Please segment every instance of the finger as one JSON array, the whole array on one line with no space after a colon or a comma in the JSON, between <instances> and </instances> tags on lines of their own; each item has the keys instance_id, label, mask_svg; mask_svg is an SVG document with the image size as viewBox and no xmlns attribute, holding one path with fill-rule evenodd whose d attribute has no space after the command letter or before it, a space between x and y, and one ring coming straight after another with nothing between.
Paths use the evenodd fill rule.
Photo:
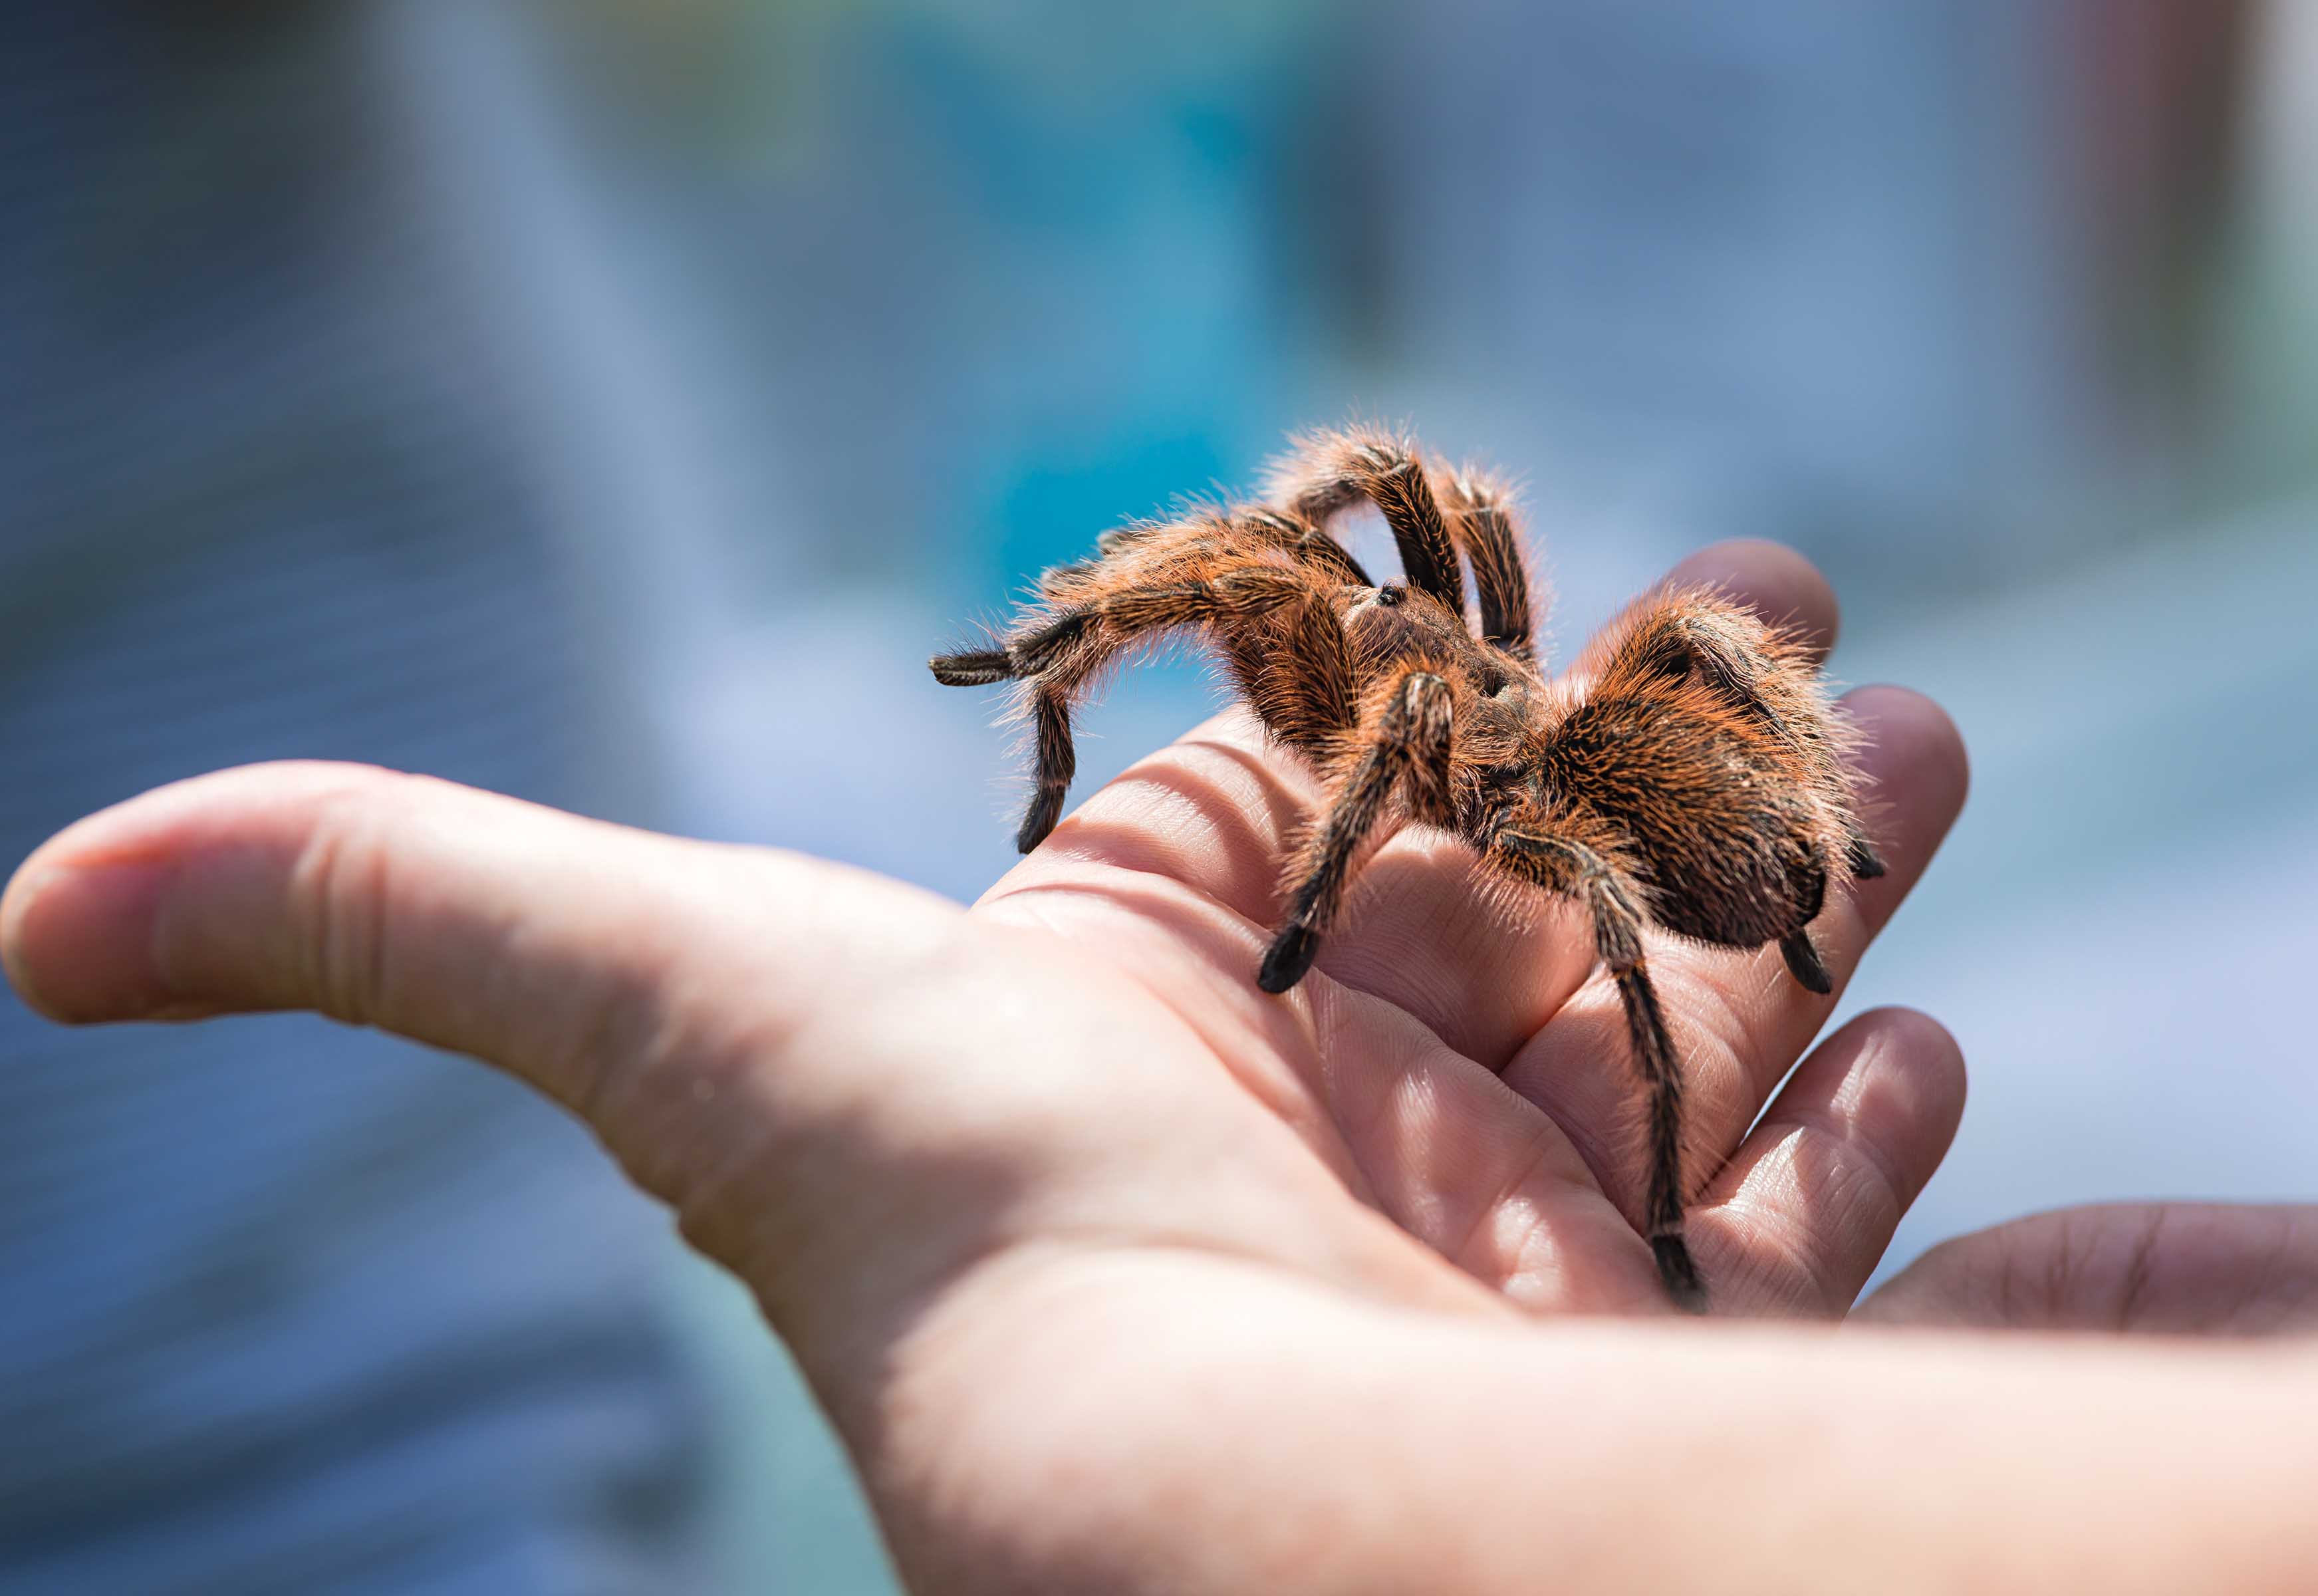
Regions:
<instances>
[{"instance_id":1,"label":"finger","mask_svg":"<svg viewBox=\"0 0 2318 1596\"><path fill-rule=\"evenodd\" d=\"M1840 1316L1848 1310L1882 1258L1900 1221L1921 1192L1951 1145L1964 1105L1965 1076L1961 1052L1943 1026L1915 1011L1883 1008L1857 1016L1811 1052L1690 1213L1685 1228L1713 1289L1717 1312L1771 1316Z\"/></svg>"},{"instance_id":2,"label":"finger","mask_svg":"<svg viewBox=\"0 0 2318 1596\"><path fill-rule=\"evenodd\" d=\"M878 935L876 909L895 915L889 935L900 951L920 942L941 900L801 856L681 843L419 777L350 764L291 763L248 767L170 785L79 822L34 851L0 898L0 952L19 991L40 1010L67 1023L296 1006L411 1034L438 1045L518 1065L567 1102L591 1086L562 1016L582 992L634 993L697 952L695 916L730 923L749 900L722 886L736 870L753 873L780 904L747 929L784 978L765 995L775 1006L803 1003L850 948ZM476 989L518 975L527 986Z\"/></svg>"},{"instance_id":3,"label":"finger","mask_svg":"<svg viewBox=\"0 0 2318 1596\"><path fill-rule=\"evenodd\" d=\"M1825 660L1839 633L1839 609L1834 591L1822 573L1803 555L1789 546L1761 539L1735 539L1711 546L1680 561L1660 585L1662 589L1703 587L1716 590L1754 609L1764 620L1791 631L1815 662Z\"/></svg>"},{"instance_id":4,"label":"finger","mask_svg":"<svg viewBox=\"0 0 2318 1596\"><path fill-rule=\"evenodd\" d=\"M2029 1217L1940 1243L1863 1303L1854 1318L1866 1321L1932 1327L2238 1336L2306 1333L2318 1328L2318 1207L2193 1204L2131 1204L2073 1208Z\"/></svg>"},{"instance_id":5,"label":"finger","mask_svg":"<svg viewBox=\"0 0 2318 1596\"><path fill-rule=\"evenodd\" d=\"M878 877L779 852L677 842L427 780L349 765L278 765L229 771L158 790L74 825L34 852L0 899L0 959L28 1001L58 1019L86 1022L303 1006L494 1061L576 1110L644 1189L672 1204L688 1239L746 1278L786 1334L858 1354L963 1270L1040 1233L1141 1235L1163 1192L1167 1234L1420 1295L1462 1284L1429 1269L1411 1277L1405 1239L1301 1222L1343 1196L1286 1127L1247 1108L1194 1032L1137 984L1049 939L973 930L955 905ZM1101 1060L1100 1113L1089 1111L1088 1060Z\"/></svg>"},{"instance_id":6,"label":"finger","mask_svg":"<svg viewBox=\"0 0 2318 1596\"><path fill-rule=\"evenodd\" d=\"M1699 1175L1718 1166L1737 1145L1777 1083L1824 1022L1871 942L1915 885L1961 809L1969 779L1964 750L1952 722L1927 699L1900 688L1857 689L1841 702L1863 738L1855 762L1874 838L1890 865L1886 876L1834 890L1810 930L1834 982L1830 995L1814 996L1792 978L1775 949L1741 953L1655 935L1648 939L1649 962L1685 1066L1687 1146ZM1618 996L1605 979L1576 995L1507 1068L1505 1079L1560 1122L1596 1172L1632 1211L1642 1166L1631 1109L1636 1088Z\"/></svg>"},{"instance_id":7,"label":"finger","mask_svg":"<svg viewBox=\"0 0 2318 1596\"><path fill-rule=\"evenodd\" d=\"M1241 921L1240 940L1199 976L1210 986L1248 983L1279 915L1281 863L1319 795L1302 762L1280 757L1251 715L1234 710L1147 759L1091 798L1033 855L994 887L983 906L1001 918L1038 915L1037 895L1125 889L1146 904L1156 882L1178 883L1185 901L1217 902ZM1356 884L1317 963L1322 976L1413 1013L1455 1050L1496 1069L1568 998L1591 963L1587 940L1563 906L1508 893L1479 873L1469 846L1437 834L1412 832L1391 838L1357 867ZM1832 643L1838 619L1832 591L1807 560L1777 544L1740 539L1700 551L1674 569L1668 583L1718 587L1795 630L1820 651Z\"/></svg>"},{"instance_id":8,"label":"finger","mask_svg":"<svg viewBox=\"0 0 2318 1596\"><path fill-rule=\"evenodd\" d=\"M360 767L299 763L236 770L163 789L78 823L35 851L0 899L0 956L26 1001L54 1018L78 1023L304 1007L494 1061L588 1118L642 1185L687 1212L744 1151L759 1105L800 1129L831 1110L808 1072L753 1069L774 1050L748 1048L740 1032L785 1038L831 1008L871 1002L875 973L921 964L938 951L957 911L896 885L791 855L678 843L430 780ZM747 1013L728 1014L714 996L748 993Z\"/></svg>"}]
</instances>

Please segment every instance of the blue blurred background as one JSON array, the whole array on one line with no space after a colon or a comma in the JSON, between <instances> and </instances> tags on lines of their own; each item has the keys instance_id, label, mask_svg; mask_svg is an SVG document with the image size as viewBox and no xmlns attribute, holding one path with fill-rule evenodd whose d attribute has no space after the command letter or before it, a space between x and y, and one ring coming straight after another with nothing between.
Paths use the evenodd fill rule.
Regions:
<instances>
[{"instance_id":1,"label":"blue blurred background","mask_svg":"<svg viewBox=\"0 0 2318 1596\"><path fill-rule=\"evenodd\" d=\"M1370 413L1523 474L1566 650L1684 552L1732 534L1792 542L1835 576L1847 609L1836 675L1909 681L1950 707L1975 752L1975 797L1947 851L1845 1001L1927 1007L1961 1037L1975 1094L1955 1150L1893 1254L2032 1207L2111 1195L2307 1196L2318 1080L2288 1001L2318 955L2318 7L2256 0L1795 0L1739 7L1692 0L1205 0L1167 8L953 0L452 0L325 4L24 5L0 75L0 564L9 862L80 809L229 759L297 753L388 759L687 833L816 850L971 897L1008 865L1012 766L974 702L930 682L923 656L1110 525L1213 485L1246 486L1289 429ZM349 1045L272 1021L163 1036L60 1039L13 1014L0 1032L0 1205L47 1216L0 1226L0 1479L1 1589L198 1588L196 1564L259 1588L640 1590L682 1564L712 1587L876 1591L891 1583L839 1458L733 1289L688 1259L553 1114L385 1043L323 1069L313 1054ZM211 1224L217 1169L170 1168L179 1256L376 1272L311 1216L337 1201L395 1239L422 1190L438 1205L394 1293L439 1322L520 1259L502 1327L594 1314L590 1422L539 1417L535 1442L583 1476L539 1511L622 1545L459 1561L437 1503L365 1541L377 1482L283 1523L259 1506L321 1465L285 1407L242 1497L204 1499L204 1539L143 1565L96 1558L184 1517L202 1440L248 1424L266 1373L188 1353L186 1323L351 1348L313 1378L355 1390L396 1362L399 1325L321 1291L178 1283L165 1312L147 1262L163 1134L206 1114L228 1142L290 1093L305 1118L237 1165L264 1181ZM1082 791L1207 713L1214 690L1190 667L1130 675L1090 721ZM128 1369L150 1384L148 1407L20 1411L28 1381L118 1394ZM69 1433L146 1425L157 1409L185 1427L166 1456ZM435 1133L505 1123L454 1178ZM102 1311L146 1327L110 1344L76 1329ZM460 1230L449 1181L504 1217Z\"/></svg>"}]
</instances>

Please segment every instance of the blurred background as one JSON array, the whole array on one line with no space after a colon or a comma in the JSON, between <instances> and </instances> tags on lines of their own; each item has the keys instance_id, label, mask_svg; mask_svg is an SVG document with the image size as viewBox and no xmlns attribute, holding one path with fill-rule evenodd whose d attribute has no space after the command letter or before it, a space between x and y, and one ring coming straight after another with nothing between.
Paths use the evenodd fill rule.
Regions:
<instances>
[{"instance_id":1,"label":"blurred background","mask_svg":"<svg viewBox=\"0 0 2318 1596\"><path fill-rule=\"evenodd\" d=\"M1734 534L1790 541L1834 575L1847 608L1836 675L1910 682L1948 705L1974 751L1975 794L1946 851L1845 1001L1921 1005L1956 1031L1974 1074L1963 1133L1892 1255L2037 1206L2120 1195L2309 1197L2318 1079L2288 1001L2318 954L2318 7L2272 0L1797 0L1734 8L1697 0L1203 0L1161 9L1026 0L23 1L0 26L0 832L12 864L58 825L150 783L251 757L367 757L694 834L799 846L972 897L1007 866L1015 772L986 705L932 685L922 659L1110 526L1193 491L1250 485L1290 428L1376 415L1522 474L1566 651L1684 552ZM69 1036L8 1009L0 1032L0 1590L890 1590L843 1463L735 1290L695 1263L554 1114L458 1065L301 1020ZM1190 664L1129 675L1090 719L1080 791L1208 713L1214 688Z\"/></svg>"}]
</instances>

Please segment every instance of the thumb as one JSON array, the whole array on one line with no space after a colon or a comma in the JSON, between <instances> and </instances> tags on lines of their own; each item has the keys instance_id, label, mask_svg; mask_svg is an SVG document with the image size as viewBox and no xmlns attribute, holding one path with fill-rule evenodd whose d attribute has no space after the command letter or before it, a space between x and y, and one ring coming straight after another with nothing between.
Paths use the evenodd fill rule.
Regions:
<instances>
[{"instance_id":1,"label":"thumb","mask_svg":"<svg viewBox=\"0 0 2318 1596\"><path fill-rule=\"evenodd\" d=\"M1940 1242L1885 1284L1855 1312L1855 1321L1962 1329L2212 1336L2305 1335L2318 1320L2318 1207L2162 1202L2093 1204L2045 1212Z\"/></svg>"},{"instance_id":2,"label":"thumb","mask_svg":"<svg viewBox=\"0 0 2318 1596\"><path fill-rule=\"evenodd\" d=\"M876 1089L873 1059L849 1074L804 1067L800 1038L867 1001L879 976L942 960L961 913L950 904L882 879L788 853L677 842L422 778L365 767L310 763L249 766L162 788L74 825L33 852L0 898L0 951L10 979L31 1006L65 1023L195 1017L239 1011L308 1008L487 1059L521 1078L587 1119L641 1186L676 1206L695 1242L752 1276L776 1175L831 1178L847 1171L797 1165L813 1131Z\"/></svg>"},{"instance_id":3,"label":"thumb","mask_svg":"<svg viewBox=\"0 0 2318 1596\"><path fill-rule=\"evenodd\" d=\"M1258 1113L1196 1026L1111 961L1078 953L1053 933L972 921L955 905L884 879L797 855L660 838L426 779L349 765L284 764L234 770L164 788L76 824L36 851L0 897L0 959L27 1002L64 1022L196 1017L253 1009L309 1008L481 1058L528 1082L587 1120L636 1184L673 1205L686 1237L747 1281L825 1393L872 1390L880 1346L971 1271L1044 1238L1208 1245L1244 1258L1285 1258L1324 1276L1441 1294L1443 1276L1410 1267L1405 1236L1355 1205L1282 1118Z\"/></svg>"}]
</instances>

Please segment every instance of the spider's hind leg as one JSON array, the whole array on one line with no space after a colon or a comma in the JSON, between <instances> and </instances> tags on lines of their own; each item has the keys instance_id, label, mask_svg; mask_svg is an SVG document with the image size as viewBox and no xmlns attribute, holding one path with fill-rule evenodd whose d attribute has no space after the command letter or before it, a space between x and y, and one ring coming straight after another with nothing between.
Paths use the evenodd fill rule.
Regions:
<instances>
[{"instance_id":1,"label":"spider's hind leg","mask_svg":"<svg viewBox=\"0 0 2318 1596\"><path fill-rule=\"evenodd\" d=\"M1818 915L1825 901L1828 874L1824 856L1816 851L1790 874L1795 895L1795 918L1793 927L1778 941L1786 966L1798 983L1815 995L1825 996L1833 992L1833 982L1806 928Z\"/></svg>"},{"instance_id":2,"label":"spider's hind leg","mask_svg":"<svg viewBox=\"0 0 2318 1596\"><path fill-rule=\"evenodd\" d=\"M1788 969L1799 984L1816 995L1825 996L1833 992L1833 981L1807 931L1799 928L1781 939L1779 947Z\"/></svg>"},{"instance_id":3,"label":"spider's hind leg","mask_svg":"<svg viewBox=\"0 0 2318 1596\"><path fill-rule=\"evenodd\" d=\"M1631 884L1595 849L1539 823L1498 830L1486 856L1491 863L1526 881L1586 904L1593 923L1596 954L1617 987L1635 1065L1648 1092L1648 1163L1644 1203L1644 1227L1663 1285L1676 1304L1688 1312L1706 1312L1707 1295L1684 1237L1683 1114L1684 1082L1677 1054L1644 958L1640 933L1645 916Z\"/></svg>"}]
</instances>

